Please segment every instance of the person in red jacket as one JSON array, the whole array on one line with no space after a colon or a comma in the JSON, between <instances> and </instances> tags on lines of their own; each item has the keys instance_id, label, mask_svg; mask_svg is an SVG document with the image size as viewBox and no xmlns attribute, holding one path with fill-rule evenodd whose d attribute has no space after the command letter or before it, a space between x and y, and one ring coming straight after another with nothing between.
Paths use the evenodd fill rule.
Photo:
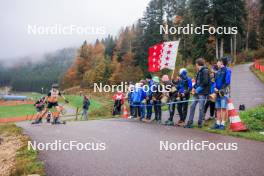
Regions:
<instances>
[{"instance_id":1,"label":"person in red jacket","mask_svg":"<svg viewBox=\"0 0 264 176\"><path fill-rule=\"evenodd\" d=\"M121 108L124 103L125 99L125 96L123 92L119 91L113 96L114 102L113 115L120 115L121 113Z\"/></svg>"}]
</instances>

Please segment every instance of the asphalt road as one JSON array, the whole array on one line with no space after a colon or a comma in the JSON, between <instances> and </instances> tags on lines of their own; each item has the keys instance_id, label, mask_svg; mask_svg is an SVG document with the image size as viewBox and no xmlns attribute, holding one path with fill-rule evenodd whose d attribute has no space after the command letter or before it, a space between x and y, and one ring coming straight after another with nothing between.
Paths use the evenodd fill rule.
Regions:
<instances>
[{"instance_id":1,"label":"asphalt road","mask_svg":"<svg viewBox=\"0 0 264 176\"><path fill-rule=\"evenodd\" d=\"M264 176L264 170L263 166L264 160L264 143L255 141L209 133L204 132L196 129L186 129L153 124L141 123L135 120L117 119L111 119L107 120L70 122L65 125L60 125L56 126L45 124L33 126L26 122L17 123L23 128L25 133L29 135L33 141L47 143L53 142L60 139L62 143L72 141L76 141L84 144L89 143L97 144L100 143L105 143L106 149L103 151L40 151L40 158L45 164L46 174L50 176L88 176L92 175L105 176L122 176L127 175L138 176L169 176L173 175L182 176L189 176L193 175L202 176L210 175L221 176L225 175L234 176ZM264 87L250 72L247 65L241 65L233 69L233 78L239 78L239 81L233 80L232 96L236 105L244 103L248 107L252 107L264 101L263 93ZM197 151L193 150L185 151L181 148L181 150L174 150L168 151L160 150L160 141L168 141L172 146L177 143L184 143L190 140L194 143L200 143L203 141L216 144L223 143L226 145L233 143L238 146L238 150L220 151L216 150L212 151L207 148L203 151ZM256 96L255 99L247 97L249 90L252 90L252 94ZM233 92L237 87L237 93Z\"/></svg>"}]
</instances>

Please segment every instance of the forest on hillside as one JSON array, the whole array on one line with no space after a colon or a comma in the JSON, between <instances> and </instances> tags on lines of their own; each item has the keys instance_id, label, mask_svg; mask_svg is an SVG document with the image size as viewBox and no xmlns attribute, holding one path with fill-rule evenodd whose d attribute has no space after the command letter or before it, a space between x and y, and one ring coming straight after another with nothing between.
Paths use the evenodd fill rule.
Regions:
<instances>
[{"instance_id":1,"label":"forest on hillside","mask_svg":"<svg viewBox=\"0 0 264 176\"><path fill-rule=\"evenodd\" d=\"M45 54L41 60L36 61L32 58L27 57L22 59L18 62L17 62L12 65L6 67L4 63L0 64L0 86L11 86L13 91L28 91L41 92L46 93L50 88L52 83L59 82L67 70L72 64L76 53L76 49L72 48L65 48L67 49L62 49L51 53Z\"/></svg>"},{"instance_id":2,"label":"forest on hillside","mask_svg":"<svg viewBox=\"0 0 264 176\"><path fill-rule=\"evenodd\" d=\"M112 84L116 84L127 81L138 81L148 74L148 51L149 47L161 42L181 39L180 42L176 67L185 66L191 67L197 57L204 57L208 62L213 62L218 58L229 55L234 63L238 63L248 61L252 61L253 58L260 57L264 58L264 0L173 0L150 0L150 1L144 12L143 16L130 26L122 27L116 36L109 35L105 38L101 39L97 39L95 43L88 43L84 40L76 54L76 49L71 48L59 50L54 53L46 54L42 60L38 62L31 62L32 58L24 58L9 67L2 66L6 63L0 63L0 86L10 86L16 91L42 91L46 92L54 82L59 82L63 88L69 88L75 86L80 86L86 88L91 86L95 83ZM185 26L189 24L200 26L206 24L215 27L237 27L238 31L236 35L232 34L220 35L207 33L203 35L191 34L187 35L183 34L160 34L160 25L171 27ZM165 69L156 74L172 73Z\"/></svg>"},{"instance_id":3,"label":"forest on hillside","mask_svg":"<svg viewBox=\"0 0 264 176\"><path fill-rule=\"evenodd\" d=\"M188 64L193 63L196 58L200 57L204 57L208 62L212 62L225 55L231 56L236 63L251 60L255 57L264 57L264 0L173 0L151 0L148 5L142 18L138 19L136 23L121 29L118 37L109 36L104 39L95 41L95 44L89 44L85 41L79 49L78 54L74 62L65 75L61 82L64 88L75 86L88 87L97 82L114 84L123 81L133 81L138 80L148 73L147 62L149 47L160 42L181 39L178 56L178 63L185 66ZM192 24L196 26L207 24L214 27L237 27L238 31L237 35L211 35L207 34L201 35L191 34L193 35L160 34L160 25L167 25L170 27L185 26L188 24Z\"/></svg>"}]
</instances>

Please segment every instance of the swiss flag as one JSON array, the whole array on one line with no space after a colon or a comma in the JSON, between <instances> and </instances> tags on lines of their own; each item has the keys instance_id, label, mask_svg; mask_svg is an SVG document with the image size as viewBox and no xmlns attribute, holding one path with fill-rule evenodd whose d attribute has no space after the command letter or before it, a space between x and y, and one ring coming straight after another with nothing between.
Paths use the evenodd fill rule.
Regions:
<instances>
[{"instance_id":1,"label":"swiss flag","mask_svg":"<svg viewBox=\"0 0 264 176\"><path fill-rule=\"evenodd\" d=\"M149 48L149 54L148 61L149 71L152 72L156 72L165 68L172 69L172 71L175 67L176 58L179 44L179 41L173 41L169 42L165 42L157 44Z\"/></svg>"}]
</instances>

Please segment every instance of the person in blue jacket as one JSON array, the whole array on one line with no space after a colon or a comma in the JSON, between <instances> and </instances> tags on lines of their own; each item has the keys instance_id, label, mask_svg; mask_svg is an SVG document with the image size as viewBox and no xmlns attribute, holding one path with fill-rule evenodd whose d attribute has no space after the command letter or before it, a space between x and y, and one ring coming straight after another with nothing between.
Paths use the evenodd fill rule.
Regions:
<instances>
[{"instance_id":1,"label":"person in blue jacket","mask_svg":"<svg viewBox=\"0 0 264 176\"><path fill-rule=\"evenodd\" d=\"M231 69L227 67L229 60L229 58L225 57L217 61L218 70L216 74L215 83L215 93L217 94L216 103L215 108L216 106L217 115L217 119L215 124L213 128L216 129L224 130L225 128L225 122L227 121L228 115L227 111L228 101L230 91L231 77L231 73L232 75Z\"/></svg>"},{"instance_id":2,"label":"person in blue jacket","mask_svg":"<svg viewBox=\"0 0 264 176\"><path fill-rule=\"evenodd\" d=\"M209 118L205 119L207 120L211 120L215 118L216 117L215 102L211 100L208 98L205 105L204 112L206 114L209 107L210 107L210 114ZM217 65L214 65L211 70L210 77L210 94L213 94L215 90L214 91L215 87L215 75L217 71Z\"/></svg>"},{"instance_id":3,"label":"person in blue jacket","mask_svg":"<svg viewBox=\"0 0 264 176\"><path fill-rule=\"evenodd\" d=\"M187 115L188 107L188 100L190 99L190 95L192 88L192 80L189 76L188 78L188 73L186 69L185 68L181 68L179 72L179 76L180 78L177 87L177 89L179 93L179 97L180 103L178 103L177 108L177 109L179 113L180 119L177 123L178 126L184 125L185 124L185 120Z\"/></svg>"},{"instance_id":4,"label":"person in blue jacket","mask_svg":"<svg viewBox=\"0 0 264 176\"><path fill-rule=\"evenodd\" d=\"M146 78L147 83L146 88L147 89L146 94L146 109L147 113L146 114L146 118L147 120L151 120L152 112L153 104L152 97L153 93L152 91L152 87L154 84L153 79L152 81L152 76L150 75L149 74Z\"/></svg>"},{"instance_id":5,"label":"person in blue jacket","mask_svg":"<svg viewBox=\"0 0 264 176\"><path fill-rule=\"evenodd\" d=\"M132 94L132 103L134 108L133 112L134 110L133 118L137 118L139 116L141 121L144 117L144 114L142 112L142 101L146 98L146 94L142 86L144 85L141 83L136 83L135 88Z\"/></svg>"},{"instance_id":6,"label":"person in blue jacket","mask_svg":"<svg viewBox=\"0 0 264 176\"><path fill-rule=\"evenodd\" d=\"M129 89L127 95L127 100L129 105L130 113L130 117L128 118L132 118L134 114L133 99L133 95L134 87L135 87L132 83L129 85Z\"/></svg>"}]
</instances>

